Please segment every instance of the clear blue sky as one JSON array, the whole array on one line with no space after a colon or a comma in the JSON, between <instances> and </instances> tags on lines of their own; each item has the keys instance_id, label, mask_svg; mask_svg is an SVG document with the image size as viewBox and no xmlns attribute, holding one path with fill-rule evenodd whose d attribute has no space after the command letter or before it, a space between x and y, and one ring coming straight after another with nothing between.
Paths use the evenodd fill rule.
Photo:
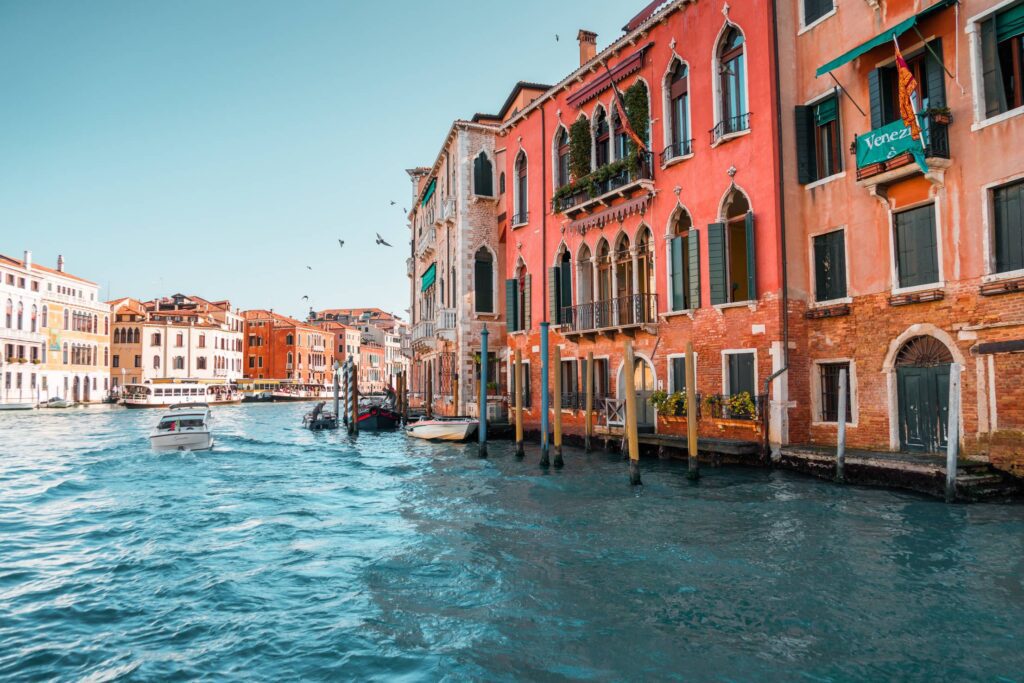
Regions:
<instances>
[{"instance_id":1,"label":"clear blue sky","mask_svg":"<svg viewBox=\"0 0 1024 683\"><path fill-rule=\"evenodd\" d=\"M51 266L63 252L70 272L103 284L104 297L149 297L181 291L301 316L307 294L315 307L377 306L403 314L408 304L408 236L401 208L408 208L411 194L405 168L432 163L452 119L498 109L516 80L556 83L578 65L577 29L597 30L602 48L647 0L622 2L583 0L472 0L351 2L340 0L0 0L0 252L16 256L31 248L36 261ZM373 245L375 231L396 245L392 250Z\"/></svg>"}]
</instances>

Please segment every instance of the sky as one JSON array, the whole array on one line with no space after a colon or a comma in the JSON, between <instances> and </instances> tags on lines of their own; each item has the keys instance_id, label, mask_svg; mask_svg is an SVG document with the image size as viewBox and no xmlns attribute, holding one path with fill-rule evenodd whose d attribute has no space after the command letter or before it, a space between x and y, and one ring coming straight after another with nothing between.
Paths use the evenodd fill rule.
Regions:
<instances>
[{"instance_id":1,"label":"sky","mask_svg":"<svg viewBox=\"0 0 1024 683\"><path fill-rule=\"evenodd\" d=\"M303 296L316 308L377 306L407 318L409 237L405 215L412 198L407 168L433 163L452 120L498 109L517 80L555 84L578 66L577 29L596 30L600 49L621 35L621 28L647 0L515 0L374 1L311 0L0 0L0 253L18 257L30 249L35 262L52 267L63 253L68 272L101 284L104 298L130 296L144 300L179 292L302 317L308 308ZM377 231L395 247L375 246Z\"/></svg>"}]
</instances>

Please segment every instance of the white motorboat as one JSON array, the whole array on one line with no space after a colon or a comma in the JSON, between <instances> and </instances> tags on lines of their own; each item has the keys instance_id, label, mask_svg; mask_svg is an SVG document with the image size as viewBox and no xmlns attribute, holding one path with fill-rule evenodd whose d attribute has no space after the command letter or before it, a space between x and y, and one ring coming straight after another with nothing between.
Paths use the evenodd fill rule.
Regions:
<instances>
[{"instance_id":1,"label":"white motorboat","mask_svg":"<svg viewBox=\"0 0 1024 683\"><path fill-rule=\"evenodd\" d=\"M465 418L424 418L416 422L410 423L405 430L408 435L417 438L439 441L463 441L469 438L478 428L479 424L477 420Z\"/></svg>"},{"instance_id":2,"label":"white motorboat","mask_svg":"<svg viewBox=\"0 0 1024 683\"><path fill-rule=\"evenodd\" d=\"M41 404L41 406L39 407L55 409L64 409L72 407L74 404L66 399L59 397L54 397Z\"/></svg>"},{"instance_id":3,"label":"white motorboat","mask_svg":"<svg viewBox=\"0 0 1024 683\"><path fill-rule=\"evenodd\" d=\"M152 449L158 451L199 451L212 449L213 441L210 425L211 414L207 403L177 405L163 415L149 437Z\"/></svg>"},{"instance_id":4,"label":"white motorboat","mask_svg":"<svg viewBox=\"0 0 1024 683\"><path fill-rule=\"evenodd\" d=\"M35 408L35 405L31 403L0 403L0 411L12 411L31 410Z\"/></svg>"}]
</instances>

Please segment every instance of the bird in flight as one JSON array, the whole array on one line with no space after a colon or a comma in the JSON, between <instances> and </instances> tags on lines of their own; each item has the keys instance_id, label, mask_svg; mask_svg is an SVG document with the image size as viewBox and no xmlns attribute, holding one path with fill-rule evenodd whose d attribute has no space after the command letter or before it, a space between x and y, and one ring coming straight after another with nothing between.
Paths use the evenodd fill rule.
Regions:
<instances>
[{"instance_id":1,"label":"bird in flight","mask_svg":"<svg viewBox=\"0 0 1024 683\"><path fill-rule=\"evenodd\" d=\"M376 244L391 247L392 245L385 241L379 234L380 233L376 233Z\"/></svg>"},{"instance_id":2,"label":"bird in flight","mask_svg":"<svg viewBox=\"0 0 1024 683\"><path fill-rule=\"evenodd\" d=\"M343 247L345 242L341 239L338 239L339 245L339 247Z\"/></svg>"},{"instance_id":3,"label":"bird in flight","mask_svg":"<svg viewBox=\"0 0 1024 683\"><path fill-rule=\"evenodd\" d=\"M312 267L308 265L306 266L308 270L312 270Z\"/></svg>"},{"instance_id":4,"label":"bird in flight","mask_svg":"<svg viewBox=\"0 0 1024 683\"><path fill-rule=\"evenodd\" d=\"M555 35L556 41L557 43L560 39L558 34Z\"/></svg>"},{"instance_id":5,"label":"bird in flight","mask_svg":"<svg viewBox=\"0 0 1024 683\"><path fill-rule=\"evenodd\" d=\"M309 300L309 296L307 295L305 295L301 298L304 300Z\"/></svg>"},{"instance_id":6,"label":"bird in flight","mask_svg":"<svg viewBox=\"0 0 1024 683\"><path fill-rule=\"evenodd\" d=\"M392 206L396 205L396 202L392 200L390 202L391 207Z\"/></svg>"}]
</instances>

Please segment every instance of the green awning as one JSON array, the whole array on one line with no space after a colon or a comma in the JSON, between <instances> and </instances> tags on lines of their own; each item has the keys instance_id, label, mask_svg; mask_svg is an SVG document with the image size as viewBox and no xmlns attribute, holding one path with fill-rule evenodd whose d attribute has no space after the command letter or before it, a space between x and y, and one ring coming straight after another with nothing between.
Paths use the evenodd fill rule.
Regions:
<instances>
[{"instance_id":1,"label":"green awning","mask_svg":"<svg viewBox=\"0 0 1024 683\"><path fill-rule=\"evenodd\" d=\"M427 188L424 196L422 200L421 205L425 206L432 196L435 190L436 186L436 178L431 180Z\"/></svg>"},{"instance_id":2,"label":"green awning","mask_svg":"<svg viewBox=\"0 0 1024 683\"><path fill-rule=\"evenodd\" d=\"M996 22L996 38L997 42L1002 42L1018 35L1024 34L1024 3L1013 7L997 15Z\"/></svg>"},{"instance_id":3,"label":"green awning","mask_svg":"<svg viewBox=\"0 0 1024 683\"><path fill-rule=\"evenodd\" d=\"M838 106L838 99L833 96L816 105L814 109L815 124L821 126L831 122L837 118Z\"/></svg>"},{"instance_id":4,"label":"green awning","mask_svg":"<svg viewBox=\"0 0 1024 683\"><path fill-rule=\"evenodd\" d=\"M434 284L436 277L436 263L430 266L423 274L422 277L421 292L425 291L430 288Z\"/></svg>"},{"instance_id":5,"label":"green awning","mask_svg":"<svg viewBox=\"0 0 1024 683\"><path fill-rule=\"evenodd\" d=\"M819 77L859 57L873 49L887 42L891 42L894 35L898 37L915 26L919 21L936 12L956 4L959 0L940 0L940 1L862 44L818 68L815 76Z\"/></svg>"}]
</instances>

